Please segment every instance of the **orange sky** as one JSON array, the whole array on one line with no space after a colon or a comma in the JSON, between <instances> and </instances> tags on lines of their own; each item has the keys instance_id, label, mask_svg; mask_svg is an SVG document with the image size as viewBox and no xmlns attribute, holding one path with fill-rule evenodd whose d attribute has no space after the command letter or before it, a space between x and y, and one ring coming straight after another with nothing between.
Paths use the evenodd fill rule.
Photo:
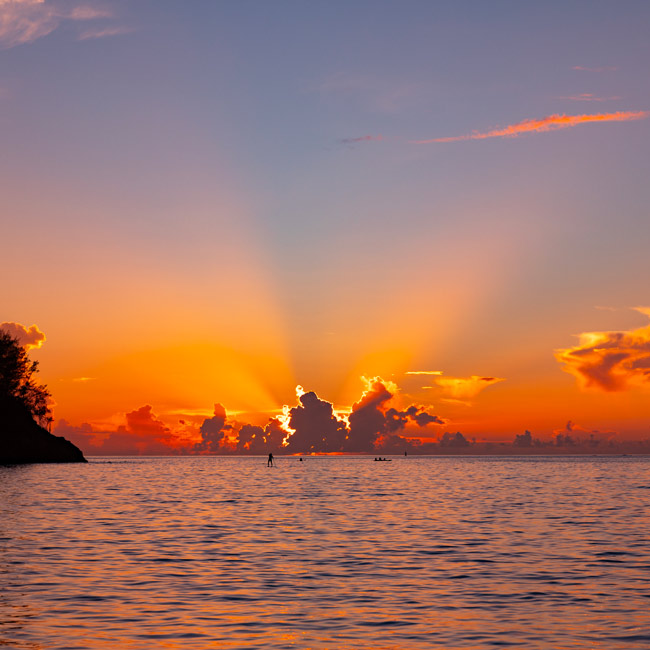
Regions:
<instances>
[{"instance_id":1,"label":"orange sky","mask_svg":"<svg viewBox=\"0 0 650 650\"><path fill-rule=\"evenodd\" d=\"M4 215L0 254L10 279L2 289L0 320L45 336L32 351L53 396L54 421L73 431L113 433L121 446L132 437L144 451L150 441L177 448L200 442L203 423L224 441L245 423L260 426L300 405L295 386L314 392L328 427L328 402L342 418L368 389L362 378L379 378L392 395L371 412L386 429L403 422L407 435L437 441L447 431L482 440L510 440L527 430L544 441L567 429L628 441L650 438L648 402L650 187L646 174L650 132L650 93L646 82L650 8L639 2L622 14L611 6L590 6L588 22L577 6L519 7L498 16L486 5L465 13L451 4L414 3L407 12L392 4L370 14L361 4L346 7L345 21L335 4L293 4L255 13L235 4L208 3L196 9L147 2L107 6L21 0L0 5L0 102L4 155L0 163ZM225 408L224 428L216 429L215 403Z\"/></svg>"}]
</instances>

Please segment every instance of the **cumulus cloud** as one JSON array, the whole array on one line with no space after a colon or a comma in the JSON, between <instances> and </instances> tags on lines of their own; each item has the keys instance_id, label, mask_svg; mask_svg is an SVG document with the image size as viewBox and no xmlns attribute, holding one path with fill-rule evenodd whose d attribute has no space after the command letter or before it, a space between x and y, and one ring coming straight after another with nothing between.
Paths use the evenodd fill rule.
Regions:
<instances>
[{"instance_id":1,"label":"cumulus cloud","mask_svg":"<svg viewBox=\"0 0 650 650\"><path fill-rule=\"evenodd\" d=\"M244 454L248 453L252 454L263 455L269 453L276 453L282 449L283 442L287 435L286 429L282 427L281 422L276 418L271 418L265 427L248 424L241 425L237 432L237 436L235 448L235 452Z\"/></svg>"},{"instance_id":2,"label":"cumulus cloud","mask_svg":"<svg viewBox=\"0 0 650 650\"><path fill-rule=\"evenodd\" d=\"M444 143L471 140L479 140L500 137L517 137L524 134L547 132L568 128L588 123L599 122L615 122L637 120L646 118L650 115L650 111L618 111L610 113L588 114L575 115L555 114L540 118L528 119L521 122L483 132L475 131L469 134L412 141L416 144Z\"/></svg>"},{"instance_id":3,"label":"cumulus cloud","mask_svg":"<svg viewBox=\"0 0 650 650\"><path fill-rule=\"evenodd\" d=\"M20 344L27 350L40 348L46 339L45 335L35 324L28 328L18 323L12 322L4 322L0 324L0 329L4 331L19 341Z\"/></svg>"},{"instance_id":4,"label":"cumulus cloud","mask_svg":"<svg viewBox=\"0 0 650 650\"><path fill-rule=\"evenodd\" d=\"M188 425L184 419L176 420L182 426L171 429L154 412L152 406L146 405L125 414L125 423L112 431L98 430L87 424L76 427L63 420L58 423L55 433L69 438L88 454L161 454L168 453L219 454L316 453L367 452L380 451L384 453L422 448L418 436L432 438L427 427L446 423L442 418L428 412L423 406L412 404L401 410L392 403L398 388L391 382L376 377L365 381L366 387L359 400L354 403L348 416L343 417L336 413L332 403L320 398L315 392L297 388L298 404L292 407L285 406L282 415L270 418L264 427L230 420L223 404L215 404L212 416Z\"/></svg>"},{"instance_id":5,"label":"cumulus cloud","mask_svg":"<svg viewBox=\"0 0 650 650\"><path fill-rule=\"evenodd\" d=\"M302 393L299 397L299 405L290 409L288 425L293 432L287 439L287 450L291 452L304 453L342 451L347 433L346 423L335 416L332 404L319 398L314 391Z\"/></svg>"},{"instance_id":6,"label":"cumulus cloud","mask_svg":"<svg viewBox=\"0 0 650 650\"><path fill-rule=\"evenodd\" d=\"M629 331L587 332L580 334L578 345L570 348L560 349L555 352L556 359L563 364L563 369L577 377L580 385L586 388L594 388L609 392L622 391L634 386L650 386L650 325L638 329ZM650 317L650 308L635 308L640 312Z\"/></svg>"},{"instance_id":7,"label":"cumulus cloud","mask_svg":"<svg viewBox=\"0 0 650 650\"><path fill-rule=\"evenodd\" d=\"M444 389L445 393L455 400L462 400L471 399L480 393L481 391L490 386L506 380L503 378L479 376L471 376L469 377L441 377L434 380L435 384Z\"/></svg>"},{"instance_id":8,"label":"cumulus cloud","mask_svg":"<svg viewBox=\"0 0 650 650\"><path fill-rule=\"evenodd\" d=\"M527 448L542 446L542 442L537 438L533 437L531 432L527 429L524 434L520 434L516 435L513 441L513 447Z\"/></svg>"},{"instance_id":9,"label":"cumulus cloud","mask_svg":"<svg viewBox=\"0 0 650 650\"><path fill-rule=\"evenodd\" d=\"M354 403L348 416L344 417L337 414L332 403L320 398L315 392L297 388L298 405L291 407L286 406L282 416L271 419L265 428L246 424L234 426L229 435L235 442L233 450L239 453L264 453L282 451L289 453L303 453L370 452L380 449L386 451L390 448L411 449L411 441L397 434L407 428L417 433L433 424L443 424L444 420L427 412L422 406L412 405L401 411L390 404L397 389L392 383L377 377L366 381L366 388L359 400ZM224 446L224 418L214 424L218 439L213 451L228 451Z\"/></svg>"},{"instance_id":10,"label":"cumulus cloud","mask_svg":"<svg viewBox=\"0 0 650 650\"><path fill-rule=\"evenodd\" d=\"M0 0L0 49L7 49L20 45L33 42L49 34L58 28L60 24L66 21L86 21L109 18L112 14L106 9L89 6L82 3L75 3L72 7L68 4L41 0Z\"/></svg>"},{"instance_id":11,"label":"cumulus cloud","mask_svg":"<svg viewBox=\"0 0 650 650\"><path fill-rule=\"evenodd\" d=\"M404 430L410 425L421 429L426 427L430 424L444 424L444 420L427 412L424 408L416 405L410 405L404 410L399 410L389 405L396 389L393 385L378 377L366 381L367 386L360 400L353 405L349 418L349 434L343 451L357 452L370 451L376 448L385 448L397 443L402 446L406 440L401 436L396 438L392 437L398 431Z\"/></svg>"},{"instance_id":12,"label":"cumulus cloud","mask_svg":"<svg viewBox=\"0 0 650 650\"><path fill-rule=\"evenodd\" d=\"M348 419L350 430L345 450L354 452L367 451L373 449L376 441L379 436L386 432L388 428L386 418L386 403L394 396L379 377L368 381L368 387L358 402L354 403Z\"/></svg>"},{"instance_id":13,"label":"cumulus cloud","mask_svg":"<svg viewBox=\"0 0 650 650\"><path fill-rule=\"evenodd\" d=\"M142 407L126 414L127 430L137 435L157 438L161 439L168 436L170 429L164 425L162 421L157 418L153 412L152 406L146 405Z\"/></svg>"},{"instance_id":14,"label":"cumulus cloud","mask_svg":"<svg viewBox=\"0 0 650 650\"><path fill-rule=\"evenodd\" d=\"M446 431L440 439L439 443L441 447L446 448L462 448L469 447L471 443L467 440L463 434L459 432L452 434Z\"/></svg>"},{"instance_id":15,"label":"cumulus cloud","mask_svg":"<svg viewBox=\"0 0 650 650\"><path fill-rule=\"evenodd\" d=\"M195 444L195 450L201 452L217 452L227 444L227 437L233 426L225 423L227 418L225 407L218 403L214 405L214 415L210 418L205 419L200 428L201 441Z\"/></svg>"},{"instance_id":16,"label":"cumulus cloud","mask_svg":"<svg viewBox=\"0 0 650 650\"><path fill-rule=\"evenodd\" d=\"M617 436L616 432L612 431L602 431L586 428L569 420L563 429L558 429L553 432L555 437L554 440L556 446L561 447L571 447L577 445L581 445L591 447L598 447L610 442Z\"/></svg>"},{"instance_id":17,"label":"cumulus cloud","mask_svg":"<svg viewBox=\"0 0 650 650\"><path fill-rule=\"evenodd\" d=\"M59 420L53 431L55 435L62 436L68 439L81 448L84 453L91 455L161 455L184 451L182 439L159 419L149 404L126 414L126 424L120 425L114 430L98 429L87 423L77 426L72 425L64 419Z\"/></svg>"}]
</instances>

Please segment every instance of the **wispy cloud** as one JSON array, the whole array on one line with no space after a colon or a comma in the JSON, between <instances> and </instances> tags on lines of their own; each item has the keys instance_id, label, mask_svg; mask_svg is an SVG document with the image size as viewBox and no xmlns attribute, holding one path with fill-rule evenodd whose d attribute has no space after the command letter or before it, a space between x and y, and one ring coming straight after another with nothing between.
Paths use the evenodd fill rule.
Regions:
<instances>
[{"instance_id":1,"label":"wispy cloud","mask_svg":"<svg viewBox=\"0 0 650 650\"><path fill-rule=\"evenodd\" d=\"M51 33L58 28L61 23L68 21L81 22L108 18L112 17L112 12L105 8L92 7L81 2L64 5L40 0L0 0L0 49L8 49L16 46L33 42Z\"/></svg>"},{"instance_id":2,"label":"wispy cloud","mask_svg":"<svg viewBox=\"0 0 650 650\"><path fill-rule=\"evenodd\" d=\"M46 5L43 0L0 0L0 48L7 49L25 43L31 42L50 33L58 26L60 19L52 5Z\"/></svg>"},{"instance_id":3,"label":"wispy cloud","mask_svg":"<svg viewBox=\"0 0 650 650\"><path fill-rule=\"evenodd\" d=\"M610 392L622 391L633 385L650 385L650 325L636 330L626 331L586 332L579 335L579 344L573 347L557 350L555 354L557 360L564 365L564 370L576 376L583 387L595 388ZM650 308L640 307L635 309L650 317Z\"/></svg>"},{"instance_id":4,"label":"wispy cloud","mask_svg":"<svg viewBox=\"0 0 650 650\"><path fill-rule=\"evenodd\" d=\"M608 113L573 115L564 115L556 114L537 119L530 119L514 124L484 132L475 131L469 134L464 135L412 141L416 144L424 144L454 142L469 140L478 140L501 137L517 137L524 134L545 132L563 129L594 122L616 122L637 120L650 117L650 111L619 111Z\"/></svg>"},{"instance_id":5,"label":"wispy cloud","mask_svg":"<svg viewBox=\"0 0 650 650\"><path fill-rule=\"evenodd\" d=\"M69 12L68 17L73 20L92 20L102 18L108 18L112 17L112 12L104 8L94 7L84 5L80 5L75 7Z\"/></svg>"},{"instance_id":6,"label":"wispy cloud","mask_svg":"<svg viewBox=\"0 0 650 650\"><path fill-rule=\"evenodd\" d=\"M573 101L578 101L599 102L619 100L622 98L619 96L613 96L603 97L595 95L591 93L581 93L577 94L568 96L560 96L559 99L563 99Z\"/></svg>"},{"instance_id":7,"label":"wispy cloud","mask_svg":"<svg viewBox=\"0 0 650 650\"><path fill-rule=\"evenodd\" d=\"M384 139L382 135L363 135L365 136L343 138L339 140L340 144L352 146L359 144L371 142L378 142Z\"/></svg>"},{"instance_id":8,"label":"wispy cloud","mask_svg":"<svg viewBox=\"0 0 650 650\"><path fill-rule=\"evenodd\" d=\"M126 34L134 31L133 28L122 26L118 26L112 27L84 30L78 37L78 40L83 41L83 40L96 39Z\"/></svg>"},{"instance_id":9,"label":"wispy cloud","mask_svg":"<svg viewBox=\"0 0 650 650\"><path fill-rule=\"evenodd\" d=\"M433 371L408 371L404 374L409 375L441 375L444 373L441 371L435 370Z\"/></svg>"},{"instance_id":10,"label":"wispy cloud","mask_svg":"<svg viewBox=\"0 0 650 650\"><path fill-rule=\"evenodd\" d=\"M477 376L469 377L444 377L434 380L436 385L444 389L448 396L455 400L462 400L471 399L477 395L486 388L500 382L505 381L505 378Z\"/></svg>"},{"instance_id":11,"label":"wispy cloud","mask_svg":"<svg viewBox=\"0 0 650 650\"><path fill-rule=\"evenodd\" d=\"M592 67L586 66L577 65L572 67L572 69L577 71L598 72L609 72L618 70L618 67L609 65L609 66Z\"/></svg>"}]
</instances>

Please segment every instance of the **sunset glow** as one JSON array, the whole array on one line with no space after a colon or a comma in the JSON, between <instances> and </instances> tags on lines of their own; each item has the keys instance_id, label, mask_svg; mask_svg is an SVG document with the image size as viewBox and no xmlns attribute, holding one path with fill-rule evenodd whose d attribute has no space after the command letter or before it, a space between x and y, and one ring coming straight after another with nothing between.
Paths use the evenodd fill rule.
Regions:
<instances>
[{"instance_id":1,"label":"sunset glow","mask_svg":"<svg viewBox=\"0 0 650 650\"><path fill-rule=\"evenodd\" d=\"M52 395L52 431L75 441L87 454L263 454L272 444L289 453L370 453L374 450L423 450L461 440L510 444L526 431L541 441L598 435L617 443L650 441L650 308L648 251L650 190L646 174L650 118L650 92L645 82L649 7L638 2L611 28L612 8L584 5L492 9L477 2L467 13L439 3L382 4L381 12L368 3L258 3L252 11L241 3L109 3L50 0L0 0L0 103L3 127L3 227L0 250L7 276L0 303L0 326L29 351Z\"/></svg>"}]
</instances>

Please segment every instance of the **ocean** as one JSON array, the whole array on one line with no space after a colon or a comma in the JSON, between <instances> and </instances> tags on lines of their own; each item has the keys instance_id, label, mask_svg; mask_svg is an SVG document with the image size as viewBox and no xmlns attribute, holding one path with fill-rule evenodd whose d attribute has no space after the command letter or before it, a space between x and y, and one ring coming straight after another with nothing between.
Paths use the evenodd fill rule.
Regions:
<instances>
[{"instance_id":1,"label":"ocean","mask_svg":"<svg viewBox=\"0 0 650 650\"><path fill-rule=\"evenodd\" d=\"M230 648L480 649L505 647L533 649L621 649L650 647L650 457L393 457L392 462L378 463L369 457L278 457L272 469L262 457L149 457L91 458L88 465L33 465L0 467L0 646L30 649L189 649Z\"/></svg>"}]
</instances>

